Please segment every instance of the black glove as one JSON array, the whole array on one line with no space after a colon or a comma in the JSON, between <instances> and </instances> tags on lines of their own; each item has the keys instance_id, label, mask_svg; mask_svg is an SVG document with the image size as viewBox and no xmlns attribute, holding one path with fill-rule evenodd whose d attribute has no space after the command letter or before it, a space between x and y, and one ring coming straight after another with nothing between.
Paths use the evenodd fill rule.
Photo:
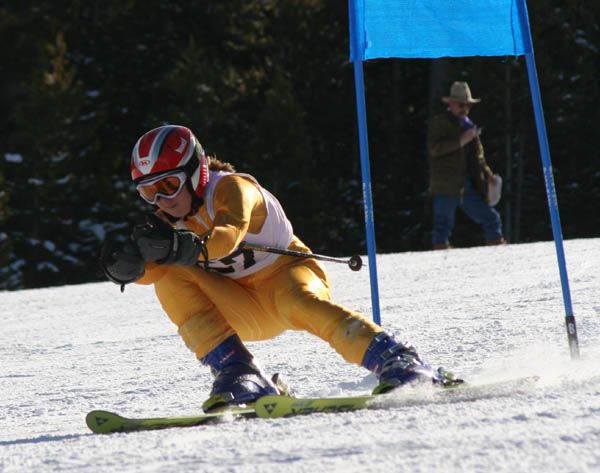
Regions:
<instances>
[{"instance_id":1,"label":"black glove","mask_svg":"<svg viewBox=\"0 0 600 473\"><path fill-rule=\"evenodd\" d=\"M207 256L204 242L198 235L191 231L183 230L175 230L167 223L153 215L148 220L146 224L138 225L133 229L132 236L132 240L137 246L142 257L146 261L154 261L160 264L169 264L192 265L196 264L201 253Z\"/></svg>"},{"instance_id":2,"label":"black glove","mask_svg":"<svg viewBox=\"0 0 600 473\"><path fill-rule=\"evenodd\" d=\"M130 241L125 241L121 242L108 238L104 243L101 251L100 262L103 270L107 278L113 282L122 286L129 283L133 282L143 276L144 272L144 261L136 245Z\"/></svg>"}]
</instances>

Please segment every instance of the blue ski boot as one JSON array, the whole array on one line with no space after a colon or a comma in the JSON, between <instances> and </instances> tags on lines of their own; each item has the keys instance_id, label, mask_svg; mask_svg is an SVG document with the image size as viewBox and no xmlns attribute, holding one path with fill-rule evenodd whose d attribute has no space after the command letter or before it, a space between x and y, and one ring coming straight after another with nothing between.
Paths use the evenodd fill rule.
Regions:
<instances>
[{"instance_id":1,"label":"blue ski boot","mask_svg":"<svg viewBox=\"0 0 600 473\"><path fill-rule=\"evenodd\" d=\"M237 335L233 335L224 341L200 360L203 364L209 366L215 377L209 399L204 402L202 408L206 413L226 406L245 405L253 403L259 398L266 395L280 394L275 385L265 377L260 370L253 362L253 357L243 344Z\"/></svg>"},{"instance_id":2,"label":"blue ski boot","mask_svg":"<svg viewBox=\"0 0 600 473\"><path fill-rule=\"evenodd\" d=\"M446 385L447 380L442 369L434 371L431 366L422 361L413 347L396 342L389 334L383 332L375 336L368 348L363 359L362 366L375 373L379 379L379 384L373 389L373 394L382 394L407 384L428 382L433 384Z\"/></svg>"}]
</instances>

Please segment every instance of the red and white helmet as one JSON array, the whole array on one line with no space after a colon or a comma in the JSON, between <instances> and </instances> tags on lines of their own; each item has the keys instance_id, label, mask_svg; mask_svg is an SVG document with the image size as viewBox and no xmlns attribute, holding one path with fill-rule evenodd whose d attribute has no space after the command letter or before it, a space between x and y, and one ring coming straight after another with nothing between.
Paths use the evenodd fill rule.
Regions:
<instances>
[{"instance_id":1,"label":"red and white helmet","mask_svg":"<svg viewBox=\"0 0 600 473\"><path fill-rule=\"evenodd\" d=\"M190 129L182 126L172 125L166 125L154 129L147 132L138 140L133 149L130 163L131 177L134 182L139 183L149 178L153 178L161 174L180 169L184 171L193 190L198 197L202 197L209 178L208 161L202 147Z\"/></svg>"}]
</instances>

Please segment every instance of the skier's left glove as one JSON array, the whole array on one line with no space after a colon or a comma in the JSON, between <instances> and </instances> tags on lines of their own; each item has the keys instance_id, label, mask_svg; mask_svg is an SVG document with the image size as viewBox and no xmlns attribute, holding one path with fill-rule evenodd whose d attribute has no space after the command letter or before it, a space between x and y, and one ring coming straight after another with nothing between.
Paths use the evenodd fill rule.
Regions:
<instances>
[{"instance_id":1,"label":"skier's left glove","mask_svg":"<svg viewBox=\"0 0 600 473\"><path fill-rule=\"evenodd\" d=\"M167 223L152 214L145 224L138 225L134 227L131 238L138 248L142 257L146 261L153 261L159 264L168 264L195 265L198 261L199 255L204 253L205 259L208 259L205 241L192 231L182 230L176 230Z\"/></svg>"}]
</instances>

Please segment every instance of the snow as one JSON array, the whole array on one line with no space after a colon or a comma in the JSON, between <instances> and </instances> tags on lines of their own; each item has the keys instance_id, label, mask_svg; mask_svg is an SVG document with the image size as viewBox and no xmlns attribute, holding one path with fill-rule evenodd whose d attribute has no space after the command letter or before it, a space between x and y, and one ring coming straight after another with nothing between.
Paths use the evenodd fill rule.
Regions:
<instances>
[{"instance_id":1,"label":"snow","mask_svg":"<svg viewBox=\"0 0 600 473\"><path fill-rule=\"evenodd\" d=\"M474 384L529 375L541 376L537 387L487 398L340 414L323 414L279 420L252 419L185 429L106 435L91 434L83 419L91 409L109 409L128 416L196 414L210 387L210 374L190 355L155 299L152 287L129 285L123 295L112 282L0 293L0 472L86 471L153 472L423 472L600 472L600 313L599 290L600 238L564 242L582 357L576 361L569 356L560 283L553 242L413 253L379 255L378 264L383 325L404 340L410 340L429 363L450 368ZM289 332L275 339L249 345L267 372L280 372L301 396L369 393L376 380L362 369L345 363L327 344L305 333ZM351 272L345 265L328 264L335 301L368 314L370 308L369 271Z\"/></svg>"}]
</instances>

